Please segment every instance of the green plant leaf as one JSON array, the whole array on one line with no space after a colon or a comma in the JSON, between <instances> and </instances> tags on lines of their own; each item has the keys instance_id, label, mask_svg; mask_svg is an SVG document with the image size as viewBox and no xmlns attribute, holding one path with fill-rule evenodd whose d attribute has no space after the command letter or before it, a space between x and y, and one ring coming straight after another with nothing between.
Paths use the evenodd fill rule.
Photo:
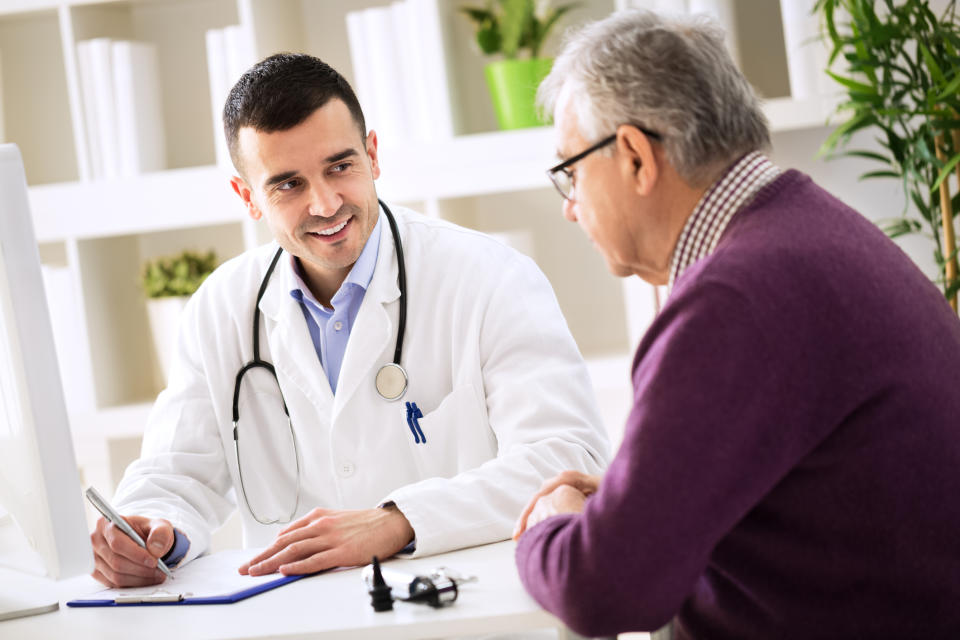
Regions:
<instances>
[{"instance_id":1,"label":"green plant leaf","mask_svg":"<svg viewBox=\"0 0 960 640\"><path fill-rule=\"evenodd\" d=\"M946 99L951 96L955 95L960 87L960 73L941 91L941 93L935 97L938 102Z\"/></svg>"},{"instance_id":2,"label":"green plant leaf","mask_svg":"<svg viewBox=\"0 0 960 640\"><path fill-rule=\"evenodd\" d=\"M926 65L936 83L943 85L946 81L941 69L928 49L922 41L917 41L917 46L923 57Z\"/></svg>"},{"instance_id":3,"label":"green plant leaf","mask_svg":"<svg viewBox=\"0 0 960 640\"><path fill-rule=\"evenodd\" d=\"M825 72L837 82L846 87L861 94L868 95L876 95L877 92L873 86L848 78L839 75L829 70Z\"/></svg>"},{"instance_id":4,"label":"green plant leaf","mask_svg":"<svg viewBox=\"0 0 960 640\"><path fill-rule=\"evenodd\" d=\"M948 161L940 171L936 179L931 188L931 192L938 190L942 182L947 179L951 172L960 162L960 153L957 153Z\"/></svg>"},{"instance_id":5,"label":"green plant leaf","mask_svg":"<svg viewBox=\"0 0 960 640\"><path fill-rule=\"evenodd\" d=\"M479 47L484 54L491 55L500 51L502 44L502 40L500 32L496 27L491 26L484 28L478 29L476 35L476 39Z\"/></svg>"},{"instance_id":6,"label":"green plant leaf","mask_svg":"<svg viewBox=\"0 0 960 640\"><path fill-rule=\"evenodd\" d=\"M892 178L899 179L902 177L900 173L888 170L880 170L863 173L859 176L859 180L863 180L875 178Z\"/></svg>"},{"instance_id":7,"label":"green plant leaf","mask_svg":"<svg viewBox=\"0 0 960 640\"><path fill-rule=\"evenodd\" d=\"M915 220L903 217L902 218L886 219L878 221L877 225L890 239L921 232L922 228L922 224Z\"/></svg>"},{"instance_id":8,"label":"green plant leaf","mask_svg":"<svg viewBox=\"0 0 960 640\"><path fill-rule=\"evenodd\" d=\"M891 163L891 159L887 156L875 152L860 150L855 150L853 151L844 151L842 156L850 156L870 159L887 164Z\"/></svg>"},{"instance_id":9,"label":"green plant leaf","mask_svg":"<svg viewBox=\"0 0 960 640\"><path fill-rule=\"evenodd\" d=\"M530 43L531 53L531 57L537 58L540 54L540 50L545 40L560 18L570 11L581 6L580 2L574 2L551 9L543 18L542 22L536 23L538 27L535 40Z\"/></svg>"},{"instance_id":10,"label":"green plant leaf","mask_svg":"<svg viewBox=\"0 0 960 640\"><path fill-rule=\"evenodd\" d=\"M473 20L479 27L489 22L495 22L495 16L491 10L487 8L467 7L460 7L459 10Z\"/></svg>"},{"instance_id":11,"label":"green plant leaf","mask_svg":"<svg viewBox=\"0 0 960 640\"><path fill-rule=\"evenodd\" d=\"M826 154L837 146L840 140L858 130L876 123L876 117L871 112L862 112L839 126L831 133L821 147L820 154Z\"/></svg>"},{"instance_id":12,"label":"green plant leaf","mask_svg":"<svg viewBox=\"0 0 960 640\"><path fill-rule=\"evenodd\" d=\"M530 22L533 18L535 9L534 0L499 0L504 15L500 21L502 42L501 46L503 54L508 58L516 58L524 34L528 31Z\"/></svg>"},{"instance_id":13,"label":"green plant leaf","mask_svg":"<svg viewBox=\"0 0 960 640\"><path fill-rule=\"evenodd\" d=\"M141 285L146 297L151 298L191 295L217 266L217 258L212 250L202 254L187 250L173 256L163 257L145 262L141 271Z\"/></svg>"}]
</instances>

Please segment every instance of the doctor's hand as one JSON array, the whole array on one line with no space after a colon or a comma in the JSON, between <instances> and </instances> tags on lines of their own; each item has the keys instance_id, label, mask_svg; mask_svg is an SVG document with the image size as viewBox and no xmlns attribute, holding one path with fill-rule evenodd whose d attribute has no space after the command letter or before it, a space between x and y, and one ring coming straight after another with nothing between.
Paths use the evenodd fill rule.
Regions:
<instances>
[{"instance_id":1,"label":"doctor's hand","mask_svg":"<svg viewBox=\"0 0 960 640\"><path fill-rule=\"evenodd\" d=\"M366 565L374 555L381 559L392 556L404 548L414 538L414 532L409 522L396 506L391 505L386 507L362 510L337 510L315 509L280 532L272 545L239 568L239 573L257 576L279 571L285 575L310 573L334 567Z\"/></svg>"},{"instance_id":2,"label":"doctor's hand","mask_svg":"<svg viewBox=\"0 0 960 640\"><path fill-rule=\"evenodd\" d=\"M112 588L147 586L164 582L165 576L157 567L157 560L165 555L175 543L174 529L169 521L139 516L124 516L125 519L147 544L147 549L142 548L113 524L101 517L90 537L95 557L95 565L92 576L105 585Z\"/></svg>"},{"instance_id":3,"label":"doctor's hand","mask_svg":"<svg viewBox=\"0 0 960 640\"><path fill-rule=\"evenodd\" d=\"M517 540L525 531L546 518L562 513L580 513L587 498L598 490L602 476L593 476L576 471L565 471L545 481L535 495L531 498L518 519L513 534L513 539Z\"/></svg>"}]
</instances>

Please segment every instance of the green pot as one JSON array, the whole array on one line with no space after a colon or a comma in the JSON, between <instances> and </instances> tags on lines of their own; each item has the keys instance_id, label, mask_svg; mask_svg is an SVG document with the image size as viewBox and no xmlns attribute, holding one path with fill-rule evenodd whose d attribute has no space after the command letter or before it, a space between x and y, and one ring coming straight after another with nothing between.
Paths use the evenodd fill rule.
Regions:
<instances>
[{"instance_id":1,"label":"green pot","mask_svg":"<svg viewBox=\"0 0 960 640\"><path fill-rule=\"evenodd\" d=\"M505 130L540 126L546 124L538 117L535 106L536 89L552 68L553 59L547 58L536 58L534 59L511 59L489 63L485 68L485 75L500 128Z\"/></svg>"}]
</instances>

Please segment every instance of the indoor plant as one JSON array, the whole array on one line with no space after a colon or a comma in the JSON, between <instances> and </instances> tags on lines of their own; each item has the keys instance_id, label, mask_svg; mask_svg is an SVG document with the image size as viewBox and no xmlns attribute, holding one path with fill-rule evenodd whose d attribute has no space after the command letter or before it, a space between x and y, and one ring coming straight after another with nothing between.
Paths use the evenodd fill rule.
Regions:
<instances>
[{"instance_id":1,"label":"indoor plant","mask_svg":"<svg viewBox=\"0 0 960 640\"><path fill-rule=\"evenodd\" d=\"M542 125L535 107L536 89L552 67L552 59L539 57L542 45L560 17L575 7L576 2L552 7L550 1L518 0L488 0L483 7L461 7L461 11L473 21L476 29L476 42L485 55L502 55L503 59L488 63L484 70L499 125L503 130Z\"/></svg>"},{"instance_id":2,"label":"indoor plant","mask_svg":"<svg viewBox=\"0 0 960 640\"><path fill-rule=\"evenodd\" d=\"M217 259L214 250L203 253L186 250L178 254L145 261L141 271L141 286L147 298L147 312L156 351L163 379L166 380L169 369L170 355L174 347L180 314L186 302L204 280L217 267Z\"/></svg>"},{"instance_id":3,"label":"indoor plant","mask_svg":"<svg viewBox=\"0 0 960 640\"><path fill-rule=\"evenodd\" d=\"M934 257L940 269L939 283L955 310L960 282L957 265L956 220L953 213L960 210L960 194L950 196L951 173L955 171L960 182L960 31L955 0L947 0L940 15L931 10L929 0L818 0L815 9L823 19L825 34L832 46L830 65L836 69L842 60L842 71L827 71L844 89L847 98L837 109L848 118L824 141L823 152L832 152L846 145L856 130L874 131L881 151L847 150L841 153L881 163L880 168L863 174L862 178L894 178L902 181L905 192L916 208L915 214L904 204L904 215L881 225L891 237L912 233L924 233L934 240Z\"/></svg>"}]
</instances>

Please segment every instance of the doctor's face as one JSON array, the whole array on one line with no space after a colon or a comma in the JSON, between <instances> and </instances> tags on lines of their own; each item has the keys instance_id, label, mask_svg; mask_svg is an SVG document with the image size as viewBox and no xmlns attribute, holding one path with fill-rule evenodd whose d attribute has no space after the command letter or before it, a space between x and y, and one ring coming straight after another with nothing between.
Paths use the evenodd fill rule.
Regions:
<instances>
[{"instance_id":1,"label":"doctor's face","mask_svg":"<svg viewBox=\"0 0 960 640\"><path fill-rule=\"evenodd\" d=\"M371 131L364 141L346 105L334 98L297 126L287 130L267 133L248 127L239 130L238 141L243 177L231 181L254 219L264 216L276 240L286 251L299 258L311 287L320 287L313 293L328 297L335 292L360 254L377 221L379 210L374 181L379 175L376 133Z\"/></svg>"}]
</instances>

